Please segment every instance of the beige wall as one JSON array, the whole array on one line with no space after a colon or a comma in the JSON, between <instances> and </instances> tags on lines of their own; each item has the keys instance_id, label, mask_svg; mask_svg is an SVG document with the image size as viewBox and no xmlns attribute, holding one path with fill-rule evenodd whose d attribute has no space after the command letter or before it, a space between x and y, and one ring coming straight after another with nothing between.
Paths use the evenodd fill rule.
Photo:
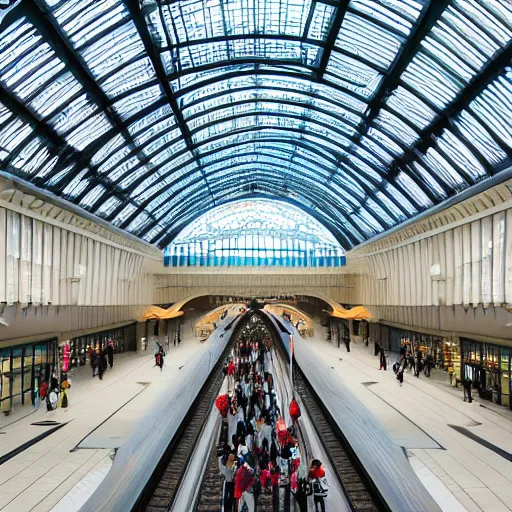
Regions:
<instances>
[{"instance_id":1,"label":"beige wall","mask_svg":"<svg viewBox=\"0 0 512 512\"><path fill-rule=\"evenodd\" d=\"M161 263L161 253L156 248L109 230L72 212L26 193L7 181L0 178L0 303L14 304L91 305L146 305L152 303L152 281L146 269L153 262Z\"/></svg>"},{"instance_id":2,"label":"beige wall","mask_svg":"<svg viewBox=\"0 0 512 512\"><path fill-rule=\"evenodd\" d=\"M315 270L310 271L303 269L283 269L279 271L262 268L237 270L229 271L225 269L215 270L211 273L196 272L192 269L185 273L154 275L154 301L161 304L174 302L190 297L195 297L203 295L220 295L252 297L275 296L290 294L308 295L331 298L339 302L345 302L352 297L352 289L355 285L353 276L334 272L327 273Z\"/></svg>"}]
</instances>

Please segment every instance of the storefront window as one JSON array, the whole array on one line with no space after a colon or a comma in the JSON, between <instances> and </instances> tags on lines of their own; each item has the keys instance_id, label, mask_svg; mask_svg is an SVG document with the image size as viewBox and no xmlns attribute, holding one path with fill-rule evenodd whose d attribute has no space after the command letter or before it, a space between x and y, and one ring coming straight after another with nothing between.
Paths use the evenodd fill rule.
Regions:
<instances>
[{"instance_id":1,"label":"storefront window","mask_svg":"<svg viewBox=\"0 0 512 512\"><path fill-rule=\"evenodd\" d=\"M7 348L0 350L0 409L7 414L16 406L34 404L37 396L41 380L49 378L56 364L56 340L46 342Z\"/></svg>"},{"instance_id":2,"label":"storefront window","mask_svg":"<svg viewBox=\"0 0 512 512\"><path fill-rule=\"evenodd\" d=\"M480 397L486 399L491 400L495 403L510 407L510 348L480 342L476 342L472 340L463 339L462 342L465 375L467 379L471 380Z\"/></svg>"}]
</instances>

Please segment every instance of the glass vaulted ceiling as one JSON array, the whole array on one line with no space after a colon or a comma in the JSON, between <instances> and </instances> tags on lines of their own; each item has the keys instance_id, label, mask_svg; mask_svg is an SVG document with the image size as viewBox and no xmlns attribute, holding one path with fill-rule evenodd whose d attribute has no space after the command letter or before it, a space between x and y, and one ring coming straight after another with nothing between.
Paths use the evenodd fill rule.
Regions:
<instances>
[{"instance_id":1,"label":"glass vaulted ceiling","mask_svg":"<svg viewBox=\"0 0 512 512\"><path fill-rule=\"evenodd\" d=\"M141 238L164 247L192 219L217 205L247 197L265 197L288 201L314 214L348 249L508 167L512 151L512 4L507 0L134 0L22 0L6 11L0 11L0 169L58 194Z\"/></svg>"}]
</instances>

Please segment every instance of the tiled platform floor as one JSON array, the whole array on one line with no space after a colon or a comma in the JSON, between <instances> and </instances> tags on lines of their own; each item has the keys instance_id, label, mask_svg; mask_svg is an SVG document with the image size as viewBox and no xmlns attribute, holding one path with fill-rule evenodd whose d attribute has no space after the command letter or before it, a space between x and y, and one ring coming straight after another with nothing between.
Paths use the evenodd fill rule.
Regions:
<instances>
[{"instance_id":1,"label":"tiled platform floor","mask_svg":"<svg viewBox=\"0 0 512 512\"><path fill-rule=\"evenodd\" d=\"M112 449L121 445L147 409L153 406L156 398L163 389L173 387L178 382L180 374L179 368L207 348L193 338L184 340L178 348L171 347L165 360L165 365L162 372L155 368L152 352L123 354L115 357L113 369L106 372L101 382L97 377L93 379L90 367L86 366L76 369L69 395L69 408L48 412L43 404L36 412L30 407L6 419L15 422L1 428L0 443L0 455L4 455L44 431L48 427L32 426L34 422L50 420L60 423L68 422L64 427L40 441L0 466L0 511L5 512L47 512L57 505L56 510L75 510L72 506L73 499L79 504L84 495L79 496L79 488L87 481L91 484L95 479L99 482L109 466ZM70 452L81 440L83 448Z\"/></svg>"},{"instance_id":2,"label":"tiled platform floor","mask_svg":"<svg viewBox=\"0 0 512 512\"><path fill-rule=\"evenodd\" d=\"M390 368L385 372L379 370L379 360L371 354L370 349L353 343L351 352L347 353L345 346L338 348L323 340L309 338L308 343L313 350L326 360L338 377L354 391L363 403L368 406L386 427L395 442L406 449L411 464L429 491L445 511L455 512L459 510L500 512L512 510L512 462L479 443L453 429L450 425L461 426L508 453L512 453L512 416L505 410L483 407L476 400L471 404L463 402L462 394L423 376L417 378L406 371L403 386L399 386Z\"/></svg>"}]
</instances>

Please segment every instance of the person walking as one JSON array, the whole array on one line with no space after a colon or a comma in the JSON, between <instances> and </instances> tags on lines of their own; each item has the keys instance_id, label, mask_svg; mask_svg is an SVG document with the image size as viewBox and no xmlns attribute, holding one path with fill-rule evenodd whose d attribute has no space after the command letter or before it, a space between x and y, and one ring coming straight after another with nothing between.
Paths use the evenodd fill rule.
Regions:
<instances>
[{"instance_id":1,"label":"person walking","mask_svg":"<svg viewBox=\"0 0 512 512\"><path fill-rule=\"evenodd\" d=\"M421 350L418 349L416 352L416 364L415 375L418 379L419 377L420 372L422 369L422 354Z\"/></svg>"},{"instance_id":2,"label":"person walking","mask_svg":"<svg viewBox=\"0 0 512 512\"><path fill-rule=\"evenodd\" d=\"M153 366L159 366L161 372L164 364L164 362L165 352L162 345L161 344L157 342L159 348L157 353L155 355L155 365Z\"/></svg>"},{"instance_id":3,"label":"person walking","mask_svg":"<svg viewBox=\"0 0 512 512\"><path fill-rule=\"evenodd\" d=\"M434 359L432 355L433 354L429 352L426 359L425 370L424 372L427 378L431 376L431 370L434 366Z\"/></svg>"},{"instance_id":4,"label":"person walking","mask_svg":"<svg viewBox=\"0 0 512 512\"><path fill-rule=\"evenodd\" d=\"M114 350L112 344L110 343L107 347L107 354L108 364L112 370L113 366Z\"/></svg>"},{"instance_id":5,"label":"person walking","mask_svg":"<svg viewBox=\"0 0 512 512\"><path fill-rule=\"evenodd\" d=\"M98 374L100 380L102 380L105 369L105 361L102 353L100 352L96 357L97 362Z\"/></svg>"},{"instance_id":6,"label":"person walking","mask_svg":"<svg viewBox=\"0 0 512 512\"><path fill-rule=\"evenodd\" d=\"M308 512L308 505L307 500L308 496L312 494L311 486L308 480L307 467L301 464L297 470L297 471L293 473L291 480L291 484L292 494L299 509L299 512Z\"/></svg>"},{"instance_id":7,"label":"person walking","mask_svg":"<svg viewBox=\"0 0 512 512\"><path fill-rule=\"evenodd\" d=\"M380 370L382 370L386 371L387 369L387 361L385 352L383 348L381 346L379 351L380 363Z\"/></svg>"},{"instance_id":8,"label":"person walking","mask_svg":"<svg viewBox=\"0 0 512 512\"><path fill-rule=\"evenodd\" d=\"M325 499L328 494L327 482L325 476L325 470L323 469L321 461L317 459L312 460L309 476L311 483L315 507L315 512L326 512L325 503Z\"/></svg>"},{"instance_id":9,"label":"person walking","mask_svg":"<svg viewBox=\"0 0 512 512\"><path fill-rule=\"evenodd\" d=\"M465 378L462 382L464 394L464 402L469 401L467 402L472 403L472 393L471 395L472 381L469 379Z\"/></svg>"},{"instance_id":10,"label":"person walking","mask_svg":"<svg viewBox=\"0 0 512 512\"><path fill-rule=\"evenodd\" d=\"M96 375L97 368L98 364L98 360L96 351L94 350L95 349L91 350L89 358L91 367L93 372L93 377L97 376Z\"/></svg>"},{"instance_id":11,"label":"person walking","mask_svg":"<svg viewBox=\"0 0 512 512\"><path fill-rule=\"evenodd\" d=\"M395 377L400 384L401 387L403 383L403 376L407 363L407 359L405 353L405 351L402 347L400 357L398 363L395 363L396 367L396 375Z\"/></svg>"},{"instance_id":12,"label":"person walking","mask_svg":"<svg viewBox=\"0 0 512 512\"><path fill-rule=\"evenodd\" d=\"M227 456L224 454L218 458L218 466L220 471L224 477L223 496L223 512L233 512L235 500L234 498L235 480L235 472L236 468L235 461L235 455L232 453L228 453Z\"/></svg>"},{"instance_id":13,"label":"person walking","mask_svg":"<svg viewBox=\"0 0 512 512\"><path fill-rule=\"evenodd\" d=\"M415 375L416 370L415 361L413 356L411 352L408 352L407 355L407 361L405 365L405 367L409 366L409 370L414 372Z\"/></svg>"},{"instance_id":14,"label":"person walking","mask_svg":"<svg viewBox=\"0 0 512 512\"><path fill-rule=\"evenodd\" d=\"M253 492L254 476L254 472L247 462L245 462L237 471L235 478L235 498L239 500L239 510L242 510L244 503L246 506L248 512L255 512L255 501Z\"/></svg>"}]
</instances>

